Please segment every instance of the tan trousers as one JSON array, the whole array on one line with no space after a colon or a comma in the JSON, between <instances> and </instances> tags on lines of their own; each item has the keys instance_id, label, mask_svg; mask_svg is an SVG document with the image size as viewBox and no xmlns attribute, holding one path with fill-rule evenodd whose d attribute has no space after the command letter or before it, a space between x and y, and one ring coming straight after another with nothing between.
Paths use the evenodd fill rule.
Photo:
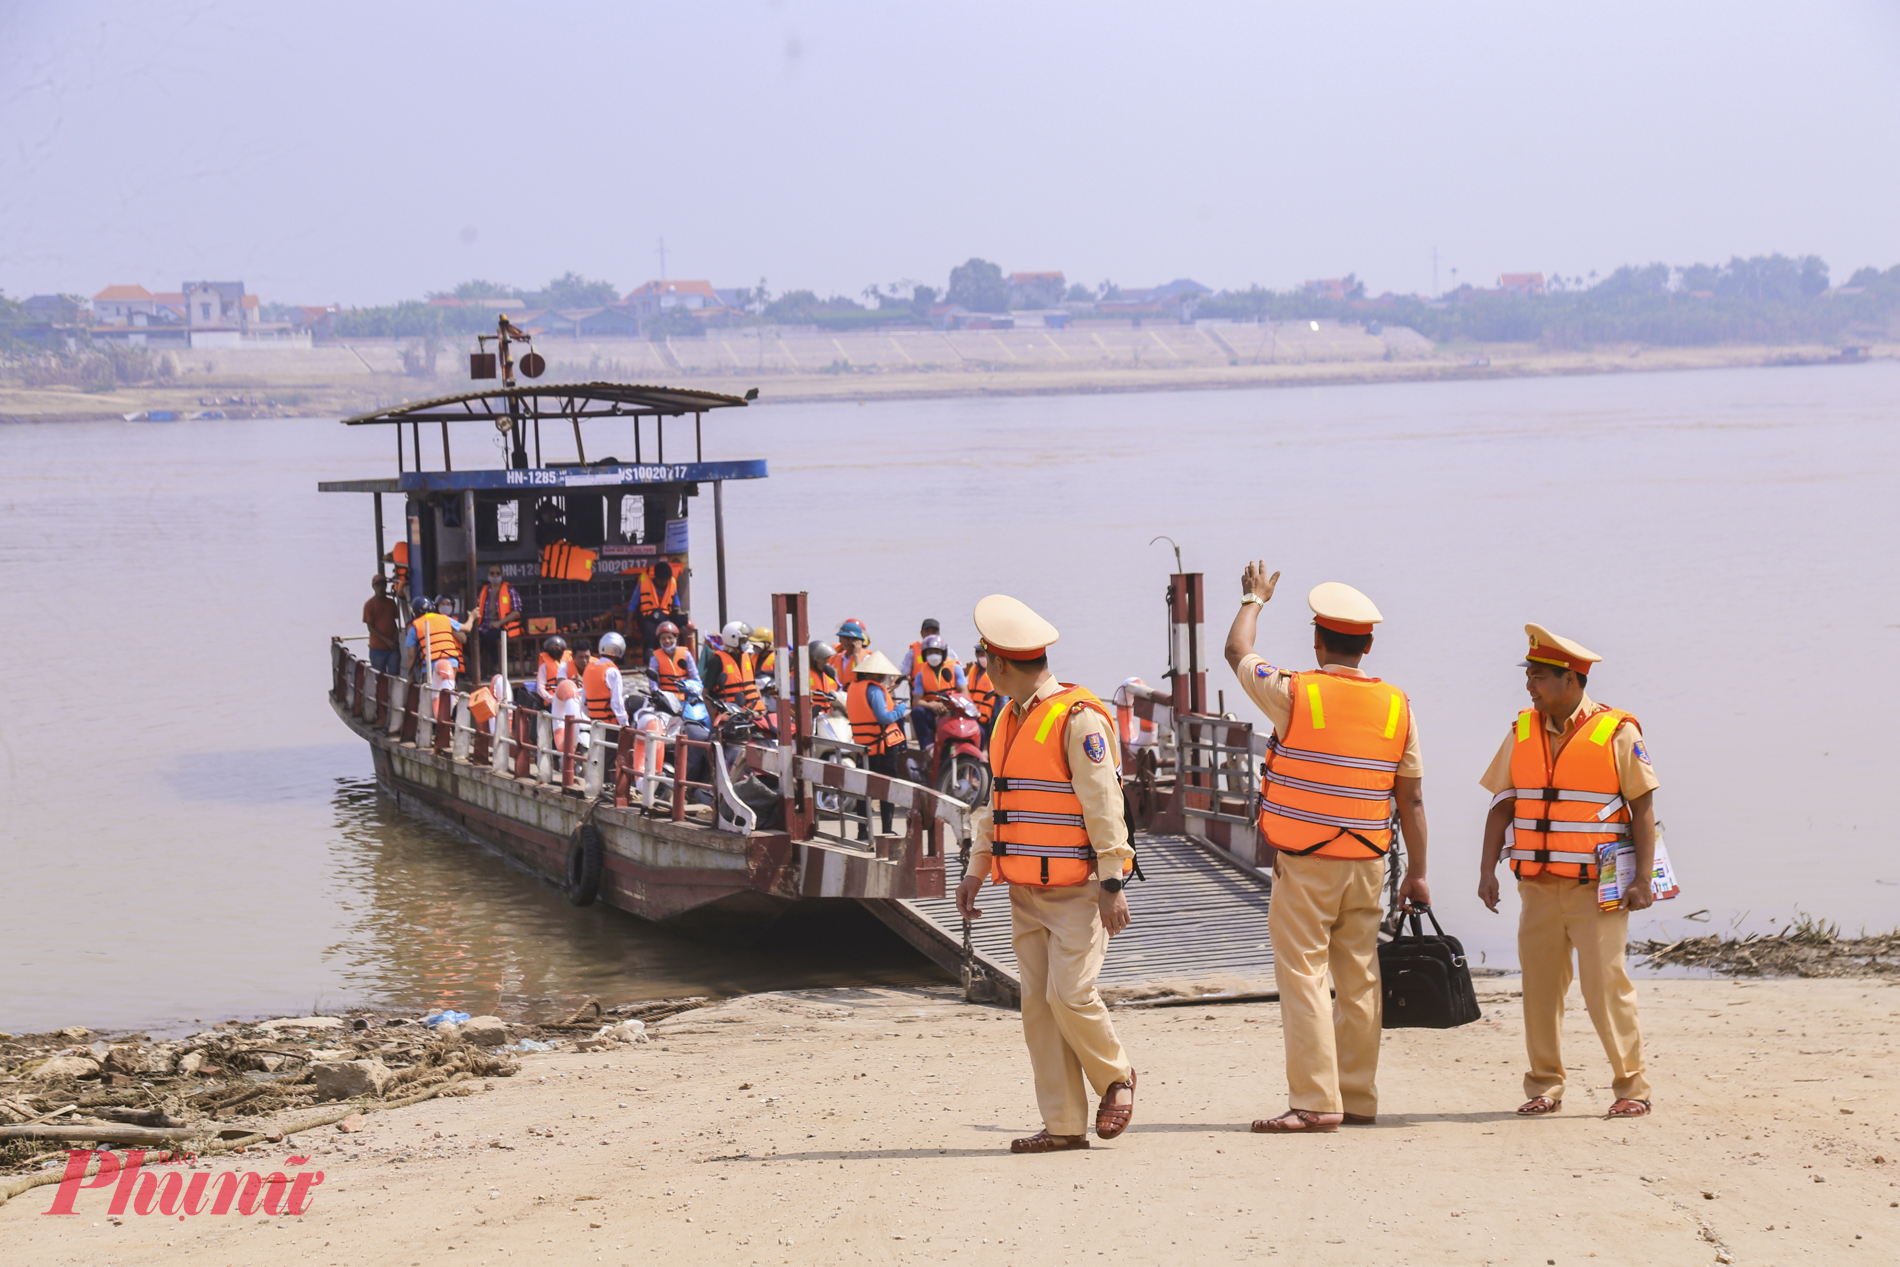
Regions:
<instances>
[{"instance_id":1,"label":"tan trousers","mask_svg":"<svg viewBox=\"0 0 1900 1267\"><path fill-rule=\"evenodd\" d=\"M1012 941L1021 980L1021 1014L1026 1044L1030 1054L1039 1109L1046 1131L1061 1135L1086 1135L1091 1119L1090 1086L1099 1097L1112 1082L1128 1080L1131 1068L1095 984L1109 944L1098 910L1099 884L1091 883L1054 888L1011 884Z\"/></svg>"},{"instance_id":2,"label":"tan trousers","mask_svg":"<svg viewBox=\"0 0 1900 1267\"><path fill-rule=\"evenodd\" d=\"M1382 912L1381 892L1386 866L1384 859L1342 859L1280 853L1276 858L1268 921L1283 1025L1289 1108L1321 1113L1348 1112L1370 1116L1377 1112L1376 1072L1381 1034L1381 988L1377 956L1377 934ZM1328 999L1328 971L1337 998Z\"/></svg>"},{"instance_id":3,"label":"tan trousers","mask_svg":"<svg viewBox=\"0 0 1900 1267\"><path fill-rule=\"evenodd\" d=\"M1567 1081L1561 1053L1561 1032L1566 996L1573 977L1572 952L1584 1002L1611 1064L1615 1097L1646 1100L1652 1095L1645 1075L1635 989L1625 965L1628 911L1604 912L1597 907L1597 885L1561 879L1519 881L1521 909L1518 948L1523 977L1523 1007L1529 1066L1523 1085L1526 1098L1545 1096L1561 1102Z\"/></svg>"}]
</instances>

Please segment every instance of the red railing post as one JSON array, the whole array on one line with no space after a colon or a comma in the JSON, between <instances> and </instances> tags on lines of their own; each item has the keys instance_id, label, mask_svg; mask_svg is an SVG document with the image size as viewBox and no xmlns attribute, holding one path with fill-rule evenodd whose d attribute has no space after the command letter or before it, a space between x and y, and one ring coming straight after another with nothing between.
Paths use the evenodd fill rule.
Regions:
<instances>
[{"instance_id":1,"label":"red railing post","mask_svg":"<svg viewBox=\"0 0 1900 1267\"><path fill-rule=\"evenodd\" d=\"M684 821L687 795L687 746L694 741L687 740L683 735L676 737L674 766L675 772L670 811L671 821L678 822Z\"/></svg>"},{"instance_id":2,"label":"red railing post","mask_svg":"<svg viewBox=\"0 0 1900 1267\"><path fill-rule=\"evenodd\" d=\"M415 743L419 728L420 684L410 681L403 682L402 723L398 738L400 742Z\"/></svg>"},{"instance_id":3,"label":"red railing post","mask_svg":"<svg viewBox=\"0 0 1900 1267\"><path fill-rule=\"evenodd\" d=\"M572 785L574 772L574 755L577 739L577 719L571 716L563 719L559 743L562 767L561 783L564 790Z\"/></svg>"},{"instance_id":4,"label":"red railing post","mask_svg":"<svg viewBox=\"0 0 1900 1267\"><path fill-rule=\"evenodd\" d=\"M533 710L517 707L512 712L515 748L513 755L514 774L516 778L525 778L529 776L534 758L534 743L525 736L534 731L536 714Z\"/></svg>"}]
</instances>

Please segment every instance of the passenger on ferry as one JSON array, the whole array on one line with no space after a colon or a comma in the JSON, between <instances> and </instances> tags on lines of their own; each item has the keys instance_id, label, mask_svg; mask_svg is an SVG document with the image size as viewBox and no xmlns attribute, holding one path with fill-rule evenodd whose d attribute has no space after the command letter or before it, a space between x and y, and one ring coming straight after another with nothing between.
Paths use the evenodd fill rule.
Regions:
<instances>
[{"instance_id":1,"label":"passenger on ferry","mask_svg":"<svg viewBox=\"0 0 1900 1267\"><path fill-rule=\"evenodd\" d=\"M519 640L524 636L523 610L519 594L503 577L503 570L499 564L490 564L487 571L487 581L479 591L475 608L471 615L477 619L482 662L485 667L500 667L500 636L505 629L512 647L520 648Z\"/></svg>"},{"instance_id":2,"label":"passenger on ferry","mask_svg":"<svg viewBox=\"0 0 1900 1267\"><path fill-rule=\"evenodd\" d=\"M418 616L411 624L404 638L402 673L407 678L413 675L432 691L453 690L461 665L466 626L454 618L455 601L452 595L442 595L432 602L425 597L415 601Z\"/></svg>"},{"instance_id":3,"label":"passenger on ferry","mask_svg":"<svg viewBox=\"0 0 1900 1267\"><path fill-rule=\"evenodd\" d=\"M678 591L678 566L673 559L663 559L637 573L632 594L627 605L636 618L644 650L651 651L658 645L657 633L659 624L684 617Z\"/></svg>"},{"instance_id":4,"label":"passenger on ferry","mask_svg":"<svg viewBox=\"0 0 1900 1267\"><path fill-rule=\"evenodd\" d=\"M679 628L670 621L659 623L656 630L657 648L649 658L647 673L655 688L680 695L688 690L704 694L698 669L691 655L679 642Z\"/></svg>"},{"instance_id":5,"label":"passenger on ferry","mask_svg":"<svg viewBox=\"0 0 1900 1267\"><path fill-rule=\"evenodd\" d=\"M922 653L925 640L941 633L940 622L935 618L925 618L922 622L918 639L911 644L907 650L902 665L904 677L908 680L914 679Z\"/></svg>"},{"instance_id":6,"label":"passenger on ferry","mask_svg":"<svg viewBox=\"0 0 1900 1267\"><path fill-rule=\"evenodd\" d=\"M808 688L812 709L818 712L828 712L837 704L836 695L842 689L836 672L831 666L830 662L836 653L835 647L820 640L813 640L808 647L809 677Z\"/></svg>"},{"instance_id":7,"label":"passenger on ferry","mask_svg":"<svg viewBox=\"0 0 1900 1267\"><path fill-rule=\"evenodd\" d=\"M847 712L855 742L867 747L869 770L895 778L904 778L907 772L900 763L906 748L901 715L897 712L890 688L899 671L881 652L871 651L860 660L847 696ZM891 835L894 805L887 800L879 802L883 835ZM868 839L868 808L867 823L859 827L859 840Z\"/></svg>"},{"instance_id":8,"label":"passenger on ferry","mask_svg":"<svg viewBox=\"0 0 1900 1267\"><path fill-rule=\"evenodd\" d=\"M584 671L582 681L588 717L595 722L613 722L625 727L629 721L625 705L623 685L619 662L626 652L626 642L618 632L608 632L601 635L597 645L597 654Z\"/></svg>"},{"instance_id":9,"label":"passenger on ferry","mask_svg":"<svg viewBox=\"0 0 1900 1267\"><path fill-rule=\"evenodd\" d=\"M992 729L998 705L1002 697L991 681L988 670L989 660L989 650L979 641L973 654L972 663L966 673L966 690L978 707L981 723L984 746L987 750L989 735Z\"/></svg>"},{"instance_id":10,"label":"passenger on ferry","mask_svg":"<svg viewBox=\"0 0 1900 1267\"><path fill-rule=\"evenodd\" d=\"M556 697L556 688L559 682L576 678L578 671L564 638L554 635L543 640L533 691L543 707L551 707Z\"/></svg>"},{"instance_id":11,"label":"passenger on ferry","mask_svg":"<svg viewBox=\"0 0 1900 1267\"><path fill-rule=\"evenodd\" d=\"M751 627L743 622L733 621L722 630L720 646L704 667L704 680L708 697L738 706L750 712L761 711L762 705L757 679L757 657L749 642Z\"/></svg>"},{"instance_id":12,"label":"passenger on ferry","mask_svg":"<svg viewBox=\"0 0 1900 1267\"><path fill-rule=\"evenodd\" d=\"M911 711L912 732L921 748L928 750L934 745L937 719L950 710L946 697L950 692L965 690L964 670L950 654L943 638L934 632L925 636L919 645L921 653L911 677Z\"/></svg>"},{"instance_id":13,"label":"passenger on ferry","mask_svg":"<svg viewBox=\"0 0 1900 1267\"><path fill-rule=\"evenodd\" d=\"M830 658L829 664L841 686L847 688L856 681L855 666L868 654L866 647L868 640L863 624L856 620L847 620L841 624L837 634L838 651Z\"/></svg>"},{"instance_id":14,"label":"passenger on ferry","mask_svg":"<svg viewBox=\"0 0 1900 1267\"><path fill-rule=\"evenodd\" d=\"M397 672L400 665L401 649L398 604L387 594L387 579L379 572L371 578L373 596L364 605L362 619L368 631L368 657L371 668L377 673L388 674Z\"/></svg>"}]
</instances>

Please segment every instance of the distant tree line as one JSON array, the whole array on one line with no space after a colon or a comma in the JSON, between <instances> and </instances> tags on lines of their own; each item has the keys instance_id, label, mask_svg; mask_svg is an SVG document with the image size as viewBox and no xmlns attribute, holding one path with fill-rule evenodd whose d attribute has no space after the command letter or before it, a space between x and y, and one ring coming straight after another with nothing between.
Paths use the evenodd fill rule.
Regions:
<instances>
[{"instance_id":1,"label":"distant tree line","mask_svg":"<svg viewBox=\"0 0 1900 1267\"><path fill-rule=\"evenodd\" d=\"M1343 300L1297 291L1277 292L1257 286L1222 292L1199 301L1195 315L1246 320L1295 320L1325 318L1409 326L1437 342L1531 342L1558 349L1605 343L1639 343L1666 346L1795 342L1853 343L1885 338L1900 314L1900 267L1859 269L1840 291L1829 291L1829 268L1818 256L1792 257L1780 254L1731 259L1726 265L1625 265L1592 285L1564 285L1542 294L1501 294L1465 286L1436 301L1416 296L1388 296L1373 300Z\"/></svg>"}]
</instances>

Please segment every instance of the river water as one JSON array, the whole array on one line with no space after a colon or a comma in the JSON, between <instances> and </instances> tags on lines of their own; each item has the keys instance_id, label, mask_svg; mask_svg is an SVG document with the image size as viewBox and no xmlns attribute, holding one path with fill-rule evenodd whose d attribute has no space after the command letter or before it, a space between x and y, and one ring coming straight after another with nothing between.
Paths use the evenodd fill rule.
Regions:
<instances>
[{"instance_id":1,"label":"river water","mask_svg":"<svg viewBox=\"0 0 1900 1267\"><path fill-rule=\"evenodd\" d=\"M1802 910L1856 928L1900 924L1900 856L1887 812L1896 758L1900 601L1895 565L1900 364L1308 389L770 406L707 420L707 457L767 457L773 477L726 490L733 616L762 623L773 590L808 589L816 622L863 617L879 645L900 650L926 614L967 650L972 602L992 590L1017 593L1063 629L1055 668L1105 693L1130 674L1157 683L1164 664L1165 533L1209 580L1209 651L1217 658L1245 560L1262 556L1285 577L1260 626L1261 653L1298 668L1311 657L1305 591L1341 579L1371 594L1387 617L1367 666L1412 692L1424 747L1433 893L1446 924L1491 964L1511 963L1514 914L1488 915L1473 896L1484 796L1475 783L1521 702L1522 623L1536 619L1605 655L1590 693L1639 715L1663 785L1656 798L1685 893L1632 922L1632 935L1769 926ZM606 908L571 909L552 888L448 832L397 813L375 792L367 749L345 733L326 704L328 636L353 632L374 564L368 498L316 493L317 480L390 474L387 432L297 420L0 427L0 583L14 683L0 723L0 854L7 878L0 939L0 1028L145 1027L363 1003L548 1013L592 993L607 1001L820 983L930 981L936 971L872 928L828 939L806 928L757 953L687 944ZM1231 710L1254 717L1223 665L1209 676ZM702 522L698 592L710 610L710 558Z\"/></svg>"}]
</instances>

